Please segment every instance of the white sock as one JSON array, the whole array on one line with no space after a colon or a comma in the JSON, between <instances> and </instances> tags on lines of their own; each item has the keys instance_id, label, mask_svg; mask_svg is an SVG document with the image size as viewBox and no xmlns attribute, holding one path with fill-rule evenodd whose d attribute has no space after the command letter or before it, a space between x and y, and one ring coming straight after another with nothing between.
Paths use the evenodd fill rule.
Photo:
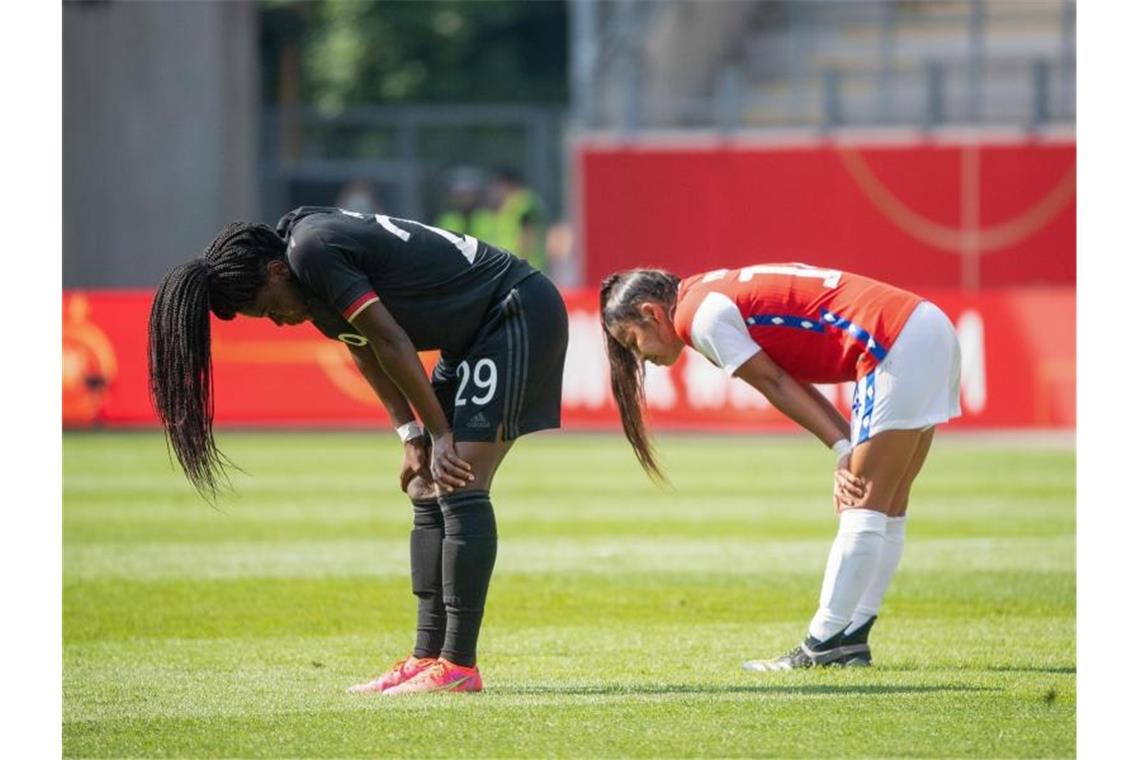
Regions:
<instances>
[{"instance_id":1,"label":"white sock","mask_svg":"<svg viewBox=\"0 0 1140 760\"><path fill-rule=\"evenodd\" d=\"M855 608L872 580L884 542L887 517L884 513L868 509L849 509L840 512L838 533L830 551L820 595L819 607L809 626L809 635L820 641L826 640L842 631L851 623Z\"/></svg>"},{"instance_id":2,"label":"white sock","mask_svg":"<svg viewBox=\"0 0 1140 760\"><path fill-rule=\"evenodd\" d=\"M902 556L905 533L905 516L887 518L883 548L871 582L856 606L851 623L845 631L849 633L862 626L876 615Z\"/></svg>"}]
</instances>

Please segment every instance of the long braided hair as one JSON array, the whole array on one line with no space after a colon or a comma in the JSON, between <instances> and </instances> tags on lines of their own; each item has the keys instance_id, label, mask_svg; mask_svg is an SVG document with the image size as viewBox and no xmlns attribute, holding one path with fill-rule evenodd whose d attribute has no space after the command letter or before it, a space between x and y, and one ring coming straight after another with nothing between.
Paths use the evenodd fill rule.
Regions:
<instances>
[{"instance_id":1,"label":"long braided hair","mask_svg":"<svg viewBox=\"0 0 1140 760\"><path fill-rule=\"evenodd\" d=\"M645 320L637 308L646 301L660 303L669 314L675 308L680 278L671 272L653 269L636 269L612 274L603 281L600 291L600 312L610 370L612 391L619 410L624 433L634 450L639 463L652 479L662 482L665 478L656 460L655 451L644 424L643 409L645 404L644 385L644 362L611 335L610 329L623 322L640 322Z\"/></svg>"},{"instance_id":2,"label":"long braided hair","mask_svg":"<svg viewBox=\"0 0 1140 760\"><path fill-rule=\"evenodd\" d=\"M202 256L173 268L161 281L153 300L149 321L149 389L152 404L163 426L170 445L189 481L205 499L214 502L229 461L215 446L212 428L214 410L211 353L210 312L222 320L232 320L239 310L251 306L258 290L268 282L267 265L270 260L285 258L285 243L270 226L236 221L226 226L205 250Z\"/></svg>"}]
</instances>

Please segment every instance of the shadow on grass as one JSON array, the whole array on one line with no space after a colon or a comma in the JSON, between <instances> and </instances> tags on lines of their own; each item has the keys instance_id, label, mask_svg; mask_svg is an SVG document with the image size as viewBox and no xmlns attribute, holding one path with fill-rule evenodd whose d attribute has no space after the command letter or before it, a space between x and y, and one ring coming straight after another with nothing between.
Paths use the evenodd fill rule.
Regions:
<instances>
[{"instance_id":1,"label":"shadow on grass","mask_svg":"<svg viewBox=\"0 0 1140 760\"><path fill-rule=\"evenodd\" d=\"M989 673L1030 673L1053 674L1076 674L1076 666L1036 666L998 665L983 667L972 665L957 665L933 664L931 665L898 665L876 666L875 671L883 673L905 673L944 672L964 673L968 672Z\"/></svg>"},{"instance_id":2,"label":"shadow on grass","mask_svg":"<svg viewBox=\"0 0 1140 760\"><path fill-rule=\"evenodd\" d=\"M612 696L682 694L733 694L830 695L880 695L946 692L971 692L1000 691L995 687L967 686L963 685L917 686L845 684L774 685L759 684L752 685L695 686L691 685L629 685L496 687L493 691L497 694L526 695L589 695Z\"/></svg>"},{"instance_id":3,"label":"shadow on grass","mask_svg":"<svg viewBox=\"0 0 1140 760\"><path fill-rule=\"evenodd\" d=\"M1076 666L1056 666L1052 667L1042 666L994 666L986 669L991 672L1035 673L1064 674L1076 674Z\"/></svg>"}]
</instances>

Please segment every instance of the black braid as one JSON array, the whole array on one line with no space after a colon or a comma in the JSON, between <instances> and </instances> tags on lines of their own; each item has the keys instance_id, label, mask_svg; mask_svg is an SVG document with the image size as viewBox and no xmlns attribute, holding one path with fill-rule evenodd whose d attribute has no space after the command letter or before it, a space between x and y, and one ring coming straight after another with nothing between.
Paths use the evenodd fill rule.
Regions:
<instances>
[{"instance_id":1,"label":"black braid","mask_svg":"<svg viewBox=\"0 0 1140 760\"><path fill-rule=\"evenodd\" d=\"M149 323L149 384L151 400L184 473L203 497L214 502L227 465L231 464L215 445L212 429L213 413L210 312L224 320L232 320L239 310L252 306L257 290L267 283L267 262L284 257L285 243L269 226L237 222L227 225L204 252L202 257L173 268L162 280L153 300Z\"/></svg>"}]
</instances>

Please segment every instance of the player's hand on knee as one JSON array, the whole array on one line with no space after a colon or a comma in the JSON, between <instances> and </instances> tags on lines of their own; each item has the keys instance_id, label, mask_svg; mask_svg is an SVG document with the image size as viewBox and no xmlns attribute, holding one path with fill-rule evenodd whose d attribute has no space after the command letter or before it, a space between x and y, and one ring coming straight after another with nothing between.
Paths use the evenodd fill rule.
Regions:
<instances>
[{"instance_id":1,"label":"player's hand on knee","mask_svg":"<svg viewBox=\"0 0 1140 760\"><path fill-rule=\"evenodd\" d=\"M452 433L449 432L438 436L433 436L431 452L431 475L441 493L447 493L457 488L464 487L474 480L474 475L470 464L459 457L455 449Z\"/></svg>"},{"instance_id":2,"label":"player's hand on knee","mask_svg":"<svg viewBox=\"0 0 1140 760\"><path fill-rule=\"evenodd\" d=\"M838 513L842 508L856 506L866 495L866 482L846 468L850 459L841 459L834 473L833 499Z\"/></svg>"}]
</instances>

